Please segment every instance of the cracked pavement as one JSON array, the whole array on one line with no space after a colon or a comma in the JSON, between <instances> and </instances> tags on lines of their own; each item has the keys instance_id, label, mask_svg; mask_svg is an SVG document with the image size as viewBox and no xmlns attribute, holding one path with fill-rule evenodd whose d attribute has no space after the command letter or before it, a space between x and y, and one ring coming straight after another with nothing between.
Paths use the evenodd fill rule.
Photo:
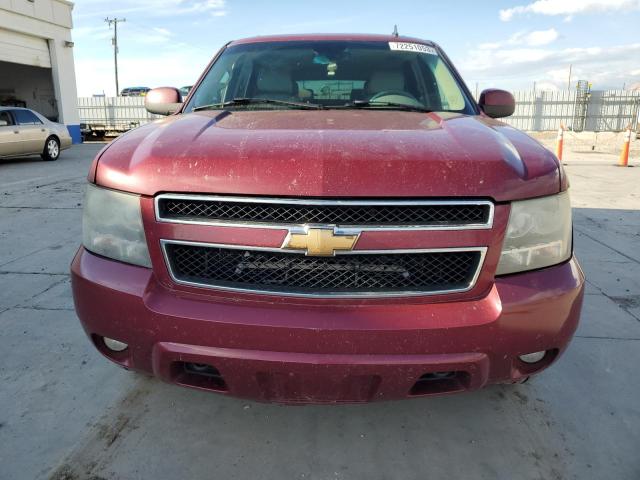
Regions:
<instances>
[{"instance_id":1,"label":"cracked pavement","mask_svg":"<svg viewBox=\"0 0 640 480\"><path fill-rule=\"evenodd\" d=\"M153 379L121 370L101 357L85 337L73 309L67 268L80 241L83 188L90 161L102 145L84 144L64 153L58 162L42 162L37 158L0 162L0 452L0 479L236 479L428 479L596 479L637 480L640 476L640 386L635 369L640 360L640 168L614 168L615 155L565 153L574 207L575 249L588 278L582 322L569 350L554 367L525 385L495 386L469 394L366 405L289 407L253 403L163 384Z\"/></svg>"}]
</instances>

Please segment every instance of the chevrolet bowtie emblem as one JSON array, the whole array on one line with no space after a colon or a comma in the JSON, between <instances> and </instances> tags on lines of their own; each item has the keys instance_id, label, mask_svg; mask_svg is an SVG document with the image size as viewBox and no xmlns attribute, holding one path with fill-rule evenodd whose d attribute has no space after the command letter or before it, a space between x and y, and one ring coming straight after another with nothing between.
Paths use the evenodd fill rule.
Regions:
<instances>
[{"instance_id":1,"label":"chevrolet bowtie emblem","mask_svg":"<svg viewBox=\"0 0 640 480\"><path fill-rule=\"evenodd\" d=\"M335 233L332 228L309 228L302 232L290 232L284 242L282 248L292 250L304 250L307 256L334 256L336 251L352 251L359 237L359 234L340 235Z\"/></svg>"}]
</instances>

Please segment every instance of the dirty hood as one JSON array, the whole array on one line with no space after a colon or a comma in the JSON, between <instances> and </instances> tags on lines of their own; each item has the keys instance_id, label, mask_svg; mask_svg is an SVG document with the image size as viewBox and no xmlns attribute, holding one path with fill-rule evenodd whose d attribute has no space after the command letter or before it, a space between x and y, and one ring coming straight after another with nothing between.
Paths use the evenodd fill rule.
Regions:
<instances>
[{"instance_id":1,"label":"dirty hood","mask_svg":"<svg viewBox=\"0 0 640 480\"><path fill-rule=\"evenodd\" d=\"M290 110L286 111L209 111L174 116L143 126L119 138L101 153L95 172L95 183L115 189L149 195L165 192L184 192L253 195L333 197L481 197L504 201L558 193L560 186L560 175L557 161L553 155L524 133L489 118L447 114L368 110L337 110L315 111Z\"/></svg>"}]
</instances>

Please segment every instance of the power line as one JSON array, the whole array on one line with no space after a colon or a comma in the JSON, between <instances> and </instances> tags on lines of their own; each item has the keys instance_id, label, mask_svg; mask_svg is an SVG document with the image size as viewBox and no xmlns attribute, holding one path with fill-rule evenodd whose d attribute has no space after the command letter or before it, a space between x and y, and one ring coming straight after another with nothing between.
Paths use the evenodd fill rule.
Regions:
<instances>
[{"instance_id":1,"label":"power line","mask_svg":"<svg viewBox=\"0 0 640 480\"><path fill-rule=\"evenodd\" d=\"M120 19L116 18L111 19L106 17L105 21L109 26L110 29L113 24L114 28L114 37L112 38L112 42L114 49L115 78L116 92L116 96L118 96L120 91L119 87L118 66L118 55L119 51L118 44L118 23L122 22L126 22L125 18Z\"/></svg>"}]
</instances>

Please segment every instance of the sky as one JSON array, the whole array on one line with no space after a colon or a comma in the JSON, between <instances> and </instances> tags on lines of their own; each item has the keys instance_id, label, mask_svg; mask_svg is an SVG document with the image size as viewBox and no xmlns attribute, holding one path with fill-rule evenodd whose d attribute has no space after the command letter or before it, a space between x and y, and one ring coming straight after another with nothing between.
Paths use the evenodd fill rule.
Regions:
<instances>
[{"instance_id":1,"label":"sky","mask_svg":"<svg viewBox=\"0 0 640 480\"><path fill-rule=\"evenodd\" d=\"M396 23L400 34L432 40L443 48L459 70L470 89L499 88L518 90L537 88L547 90L568 89L570 64L572 68L572 85L577 80L589 80L595 89L613 89L640 83L640 0L404 0L400 2L373 0L324 0L320 2L281 0L260 1L236 0L75 0L73 34L79 96L115 93L112 34L104 18L125 18L126 22L119 24L119 52L120 88L131 86L184 86L193 84L216 52L230 40L259 35L294 33L391 33Z\"/></svg>"}]
</instances>

